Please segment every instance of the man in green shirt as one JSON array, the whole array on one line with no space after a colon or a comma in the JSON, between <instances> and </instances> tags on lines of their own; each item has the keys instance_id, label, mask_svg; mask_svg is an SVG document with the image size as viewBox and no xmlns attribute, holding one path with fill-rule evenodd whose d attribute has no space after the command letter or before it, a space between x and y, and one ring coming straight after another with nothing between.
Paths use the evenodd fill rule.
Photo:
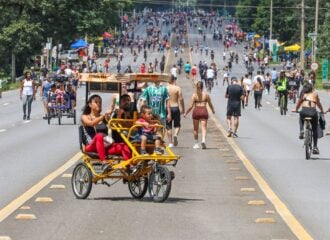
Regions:
<instances>
[{"instance_id":1,"label":"man in green shirt","mask_svg":"<svg viewBox=\"0 0 330 240\"><path fill-rule=\"evenodd\" d=\"M283 70L280 72L280 76L278 82L277 80L277 85L276 87L279 97L278 105L280 106L280 101L282 96L284 95L285 101L284 107L285 111L287 111L288 95L288 81L285 75L285 73Z\"/></svg>"},{"instance_id":2,"label":"man in green shirt","mask_svg":"<svg viewBox=\"0 0 330 240\"><path fill-rule=\"evenodd\" d=\"M151 107L152 109L152 114L158 116L161 122L165 127L166 123L166 120L169 121L171 120L171 114L169 102L169 95L168 91L166 87L162 85L160 85L160 82L155 82L155 83L147 87L143 92L141 98L143 100L143 104L145 104Z\"/></svg>"}]
</instances>

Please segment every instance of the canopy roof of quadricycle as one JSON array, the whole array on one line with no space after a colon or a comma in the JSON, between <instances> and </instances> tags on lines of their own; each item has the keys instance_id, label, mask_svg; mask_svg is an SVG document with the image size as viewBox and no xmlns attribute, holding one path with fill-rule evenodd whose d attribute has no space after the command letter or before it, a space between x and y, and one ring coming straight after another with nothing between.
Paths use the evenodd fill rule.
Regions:
<instances>
[{"instance_id":1,"label":"canopy roof of quadricycle","mask_svg":"<svg viewBox=\"0 0 330 240\"><path fill-rule=\"evenodd\" d=\"M138 73L122 74L100 73L81 73L80 76L80 81L85 82L107 83L129 83L134 81L143 82L170 82L171 78L169 74L147 73Z\"/></svg>"}]
</instances>

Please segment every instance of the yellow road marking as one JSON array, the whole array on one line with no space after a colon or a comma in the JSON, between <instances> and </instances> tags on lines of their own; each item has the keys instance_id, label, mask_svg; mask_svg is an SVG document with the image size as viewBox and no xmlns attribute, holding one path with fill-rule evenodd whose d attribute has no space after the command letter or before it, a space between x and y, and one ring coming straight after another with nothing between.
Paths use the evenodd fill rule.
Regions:
<instances>
[{"instance_id":1,"label":"yellow road marking","mask_svg":"<svg viewBox=\"0 0 330 240\"><path fill-rule=\"evenodd\" d=\"M248 205L252 205L257 206L265 205L266 204L265 201L261 200L250 200L248 203Z\"/></svg>"},{"instance_id":2,"label":"yellow road marking","mask_svg":"<svg viewBox=\"0 0 330 240\"><path fill-rule=\"evenodd\" d=\"M62 177L65 178L71 178L72 176L72 174L63 174Z\"/></svg>"},{"instance_id":3,"label":"yellow road marking","mask_svg":"<svg viewBox=\"0 0 330 240\"><path fill-rule=\"evenodd\" d=\"M0 236L0 240L10 240L12 239L8 236Z\"/></svg>"},{"instance_id":4,"label":"yellow road marking","mask_svg":"<svg viewBox=\"0 0 330 240\"><path fill-rule=\"evenodd\" d=\"M241 160L247 169L259 186L266 196L272 203L279 214L286 223L291 230L296 236L299 240L312 240L312 237L291 212L281 199L278 197L254 166L251 162L245 155L232 138L227 138L228 142ZM227 135L225 130L218 119L217 120L213 114L211 118L215 123L222 133L222 134Z\"/></svg>"},{"instance_id":5,"label":"yellow road marking","mask_svg":"<svg viewBox=\"0 0 330 240\"><path fill-rule=\"evenodd\" d=\"M23 206L19 208L22 210L30 210L32 208L29 206Z\"/></svg>"},{"instance_id":6,"label":"yellow road marking","mask_svg":"<svg viewBox=\"0 0 330 240\"><path fill-rule=\"evenodd\" d=\"M51 184L50 189L65 189L66 188L65 185L52 185Z\"/></svg>"},{"instance_id":7,"label":"yellow road marking","mask_svg":"<svg viewBox=\"0 0 330 240\"><path fill-rule=\"evenodd\" d=\"M235 180L249 180L249 178L245 176L239 176L235 177Z\"/></svg>"},{"instance_id":8,"label":"yellow road marking","mask_svg":"<svg viewBox=\"0 0 330 240\"><path fill-rule=\"evenodd\" d=\"M80 152L75 155L63 165L53 172L47 176L20 196L11 202L0 211L0 222L1 222L5 219L23 204L31 198L41 190L53 180L69 168L79 160L83 156Z\"/></svg>"},{"instance_id":9,"label":"yellow road marking","mask_svg":"<svg viewBox=\"0 0 330 240\"><path fill-rule=\"evenodd\" d=\"M52 202L53 202L53 199L48 197L40 197L36 198L35 202L47 203Z\"/></svg>"},{"instance_id":10,"label":"yellow road marking","mask_svg":"<svg viewBox=\"0 0 330 240\"><path fill-rule=\"evenodd\" d=\"M276 221L272 218L258 218L254 221L257 223L276 223Z\"/></svg>"},{"instance_id":11,"label":"yellow road marking","mask_svg":"<svg viewBox=\"0 0 330 240\"><path fill-rule=\"evenodd\" d=\"M33 214L18 214L15 218L15 219L20 220L33 220L37 219L35 215Z\"/></svg>"},{"instance_id":12,"label":"yellow road marking","mask_svg":"<svg viewBox=\"0 0 330 240\"><path fill-rule=\"evenodd\" d=\"M241 188L240 191L243 192L256 192L256 189L254 188Z\"/></svg>"}]
</instances>

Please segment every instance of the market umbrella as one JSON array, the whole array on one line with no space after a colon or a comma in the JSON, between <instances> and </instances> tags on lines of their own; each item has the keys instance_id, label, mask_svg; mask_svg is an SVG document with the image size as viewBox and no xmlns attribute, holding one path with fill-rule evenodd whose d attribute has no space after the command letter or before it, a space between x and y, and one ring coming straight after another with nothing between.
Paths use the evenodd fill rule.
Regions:
<instances>
[{"instance_id":1,"label":"market umbrella","mask_svg":"<svg viewBox=\"0 0 330 240\"><path fill-rule=\"evenodd\" d=\"M112 38L112 34L109 33L109 32L105 32L101 35L105 38Z\"/></svg>"},{"instance_id":2,"label":"market umbrella","mask_svg":"<svg viewBox=\"0 0 330 240\"><path fill-rule=\"evenodd\" d=\"M297 44L295 44L290 46L284 47L285 52L286 51L299 51L301 47Z\"/></svg>"},{"instance_id":3,"label":"market umbrella","mask_svg":"<svg viewBox=\"0 0 330 240\"><path fill-rule=\"evenodd\" d=\"M77 49L87 47L88 44L82 39L78 39L77 41L70 45L72 46L69 46L73 49Z\"/></svg>"}]
</instances>

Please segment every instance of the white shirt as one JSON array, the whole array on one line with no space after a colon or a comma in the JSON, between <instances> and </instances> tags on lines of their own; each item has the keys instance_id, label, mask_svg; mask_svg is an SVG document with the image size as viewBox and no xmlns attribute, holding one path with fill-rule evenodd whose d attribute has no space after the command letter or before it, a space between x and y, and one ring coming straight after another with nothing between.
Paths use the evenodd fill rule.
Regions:
<instances>
[{"instance_id":1,"label":"white shirt","mask_svg":"<svg viewBox=\"0 0 330 240\"><path fill-rule=\"evenodd\" d=\"M206 72L206 75L208 79L213 79L214 77L214 70L212 68L208 68Z\"/></svg>"},{"instance_id":2,"label":"white shirt","mask_svg":"<svg viewBox=\"0 0 330 240\"><path fill-rule=\"evenodd\" d=\"M256 83L257 81L258 76L261 80L261 82L264 82L265 80L263 76L261 75L256 75L253 79L253 83Z\"/></svg>"},{"instance_id":3,"label":"white shirt","mask_svg":"<svg viewBox=\"0 0 330 240\"><path fill-rule=\"evenodd\" d=\"M252 83L251 79L247 78L244 78L243 81L244 86L245 84L245 89L249 91L251 90L251 87Z\"/></svg>"},{"instance_id":4,"label":"white shirt","mask_svg":"<svg viewBox=\"0 0 330 240\"><path fill-rule=\"evenodd\" d=\"M177 77L177 68L176 67L172 67L170 71L171 75L175 77Z\"/></svg>"},{"instance_id":5,"label":"white shirt","mask_svg":"<svg viewBox=\"0 0 330 240\"><path fill-rule=\"evenodd\" d=\"M23 88L22 94L27 96L32 95L33 95L33 82L32 80L28 81L24 79Z\"/></svg>"}]
</instances>

